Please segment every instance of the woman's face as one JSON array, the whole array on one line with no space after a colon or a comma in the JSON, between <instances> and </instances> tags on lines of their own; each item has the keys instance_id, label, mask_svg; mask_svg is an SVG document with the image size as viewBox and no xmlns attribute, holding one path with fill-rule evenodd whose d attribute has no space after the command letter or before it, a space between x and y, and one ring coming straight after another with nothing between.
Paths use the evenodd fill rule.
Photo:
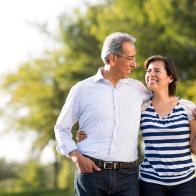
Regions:
<instances>
[{"instance_id":1,"label":"woman's face","mask_svg":"<svg viewBox=\"0 0 196 196\"><path fill-rule=\"evenodd\" d=\"M165 68L165 63L162 61L157 60L149 64L149 65L146 71L145 78L146 84L149 89L154 92L165 91L169 92L168 91L169 84L173 81L173 80L171 76L168 76L167 72Z\"/></svg>"}]
</instances>

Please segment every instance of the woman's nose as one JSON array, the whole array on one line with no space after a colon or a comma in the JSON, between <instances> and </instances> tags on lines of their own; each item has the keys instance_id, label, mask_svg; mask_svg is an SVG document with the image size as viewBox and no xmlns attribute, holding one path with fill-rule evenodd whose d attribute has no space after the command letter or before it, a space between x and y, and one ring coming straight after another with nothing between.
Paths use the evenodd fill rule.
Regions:
<instances>
[{"instance_id":1,"label":"woman's nose","mask_svg":"<svg viewBox=\"0 0 196 196\"><path fill-rule=\"evenodd\" d=\"M149 72L149 76L154 76L155 74L155 72L153 70Z\"/></svg>"}]
</instances>

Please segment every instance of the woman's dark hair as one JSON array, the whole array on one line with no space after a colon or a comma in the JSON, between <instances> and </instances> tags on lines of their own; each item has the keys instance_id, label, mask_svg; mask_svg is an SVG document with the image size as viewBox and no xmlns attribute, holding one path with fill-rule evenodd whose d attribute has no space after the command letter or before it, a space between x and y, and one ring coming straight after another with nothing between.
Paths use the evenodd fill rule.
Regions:
<instances>
[{"instance_id":1,"label":"woman's dark hair","mask_svg":"<svg viewBox=\"0 0 196 196\"><path fill-rule=\"evenodd\" d=\"M177 74L176 67L174 61L171 59L170 58L159 55L154 55L150 57L144 62L145 71L146 70L147 70L150 63L157 61L161 61L164 62L165 68L166 71L168 76L171 76L173 80L169 85L169 95L171 96L175 95L176 89L176 83L178 79Z\"/></svg>"}]
</instances>

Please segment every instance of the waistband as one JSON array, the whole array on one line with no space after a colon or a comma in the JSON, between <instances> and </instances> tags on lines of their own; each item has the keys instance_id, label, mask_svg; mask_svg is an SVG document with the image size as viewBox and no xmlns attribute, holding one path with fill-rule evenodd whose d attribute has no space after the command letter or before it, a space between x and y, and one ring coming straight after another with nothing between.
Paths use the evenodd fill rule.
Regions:
<instances>
[{"instance_id":1,"label":"waistband","mask_svg":"<svg viewBox=\"0 0 196 196\"><path fill-rule=\"evenodd\" d=\"M85 155L84 156L92 160L99 168L107 170L108 169L116 170L119 169L131 169L134 170L132 171L137 170L137 166L136 161L132 162L118 162L108 161L104 161L100 159L98 159Z\"/></svg>"}]
</instances>

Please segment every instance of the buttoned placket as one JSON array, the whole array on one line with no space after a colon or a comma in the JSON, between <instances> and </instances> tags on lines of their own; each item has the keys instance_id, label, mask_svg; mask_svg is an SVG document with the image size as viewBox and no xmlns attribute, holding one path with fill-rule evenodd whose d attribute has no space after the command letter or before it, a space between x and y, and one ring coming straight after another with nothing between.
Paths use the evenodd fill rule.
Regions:
<instances>
[{"instance_id":1,"label":"buttoned placket","mask_svg":"<svg viewBox=\"0 0 196 196\"><path fill-rule=\"evenodd\" d=\"M114 114L114 125L112 138L111 143L109 154L109 157L112 157L113 150L115 147L115 140L117 132L119 128L119 116L118 105L118 101L117 97L118 95L118 91L120 87L122 84L120 82L119 80L119 82L115 87L111 87L113 88L112 90L113 98Z\"/></svg>"}]
</instances>

